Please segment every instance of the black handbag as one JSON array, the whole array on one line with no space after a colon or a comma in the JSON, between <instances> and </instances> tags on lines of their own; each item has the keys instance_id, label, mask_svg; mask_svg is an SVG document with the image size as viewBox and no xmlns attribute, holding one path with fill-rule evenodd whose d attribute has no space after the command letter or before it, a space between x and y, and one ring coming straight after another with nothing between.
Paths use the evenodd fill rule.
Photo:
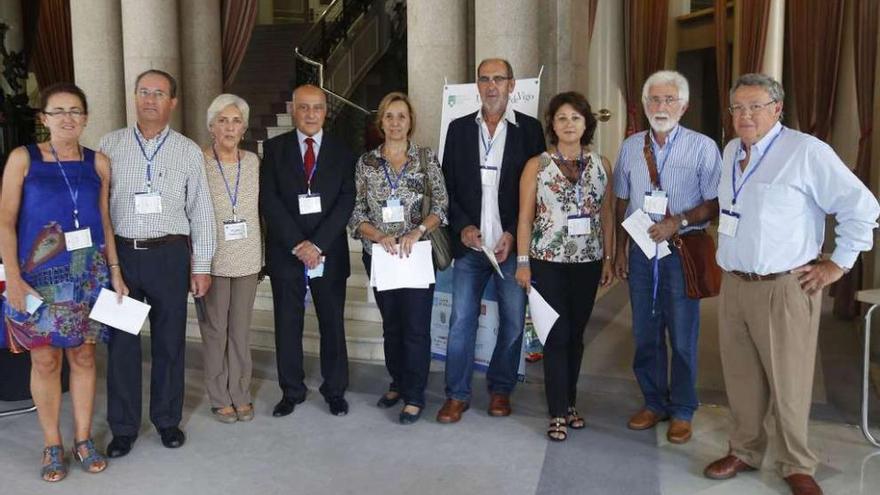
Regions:
<instances>
[{"instance_id":1,"label":"black handbag","mask_svg":"<svg viewBox=\"0 0 880 495\"><path fill-rule=\"evenodd\" d=\"M432 247L432 256L435 268L442 271L449 267L452 262L452 253L450 239L446 227L438 226L437 228L425 234L424 237L431 241ZM427 149L423 147L418 150L422 171L424 174L424 191L421 209L422 221L431 214L432 192L427 165Z\"/></svg>"}]
</instances>

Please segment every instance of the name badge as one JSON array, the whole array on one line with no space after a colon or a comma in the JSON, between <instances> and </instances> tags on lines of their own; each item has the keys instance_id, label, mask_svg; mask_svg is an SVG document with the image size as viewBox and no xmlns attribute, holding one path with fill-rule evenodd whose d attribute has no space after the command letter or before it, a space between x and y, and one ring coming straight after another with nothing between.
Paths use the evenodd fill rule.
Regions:
<instances>
[{"instance_id":1,"label":"name badge","mask_svg":"<svg viewBox=\"0 0 880 495\"><path fill-rule=\"evenodd\" d=\"M245 220L228 220L223 222L224 234L224 239L227 241L246 239L248 235L247 230L247 225Z\"/></svg>"},{"instance_id":2,"label":"name badge","mask_svg":"<svg viewBox=\"0 0 880 495\"><path fill-rule=\"evenodd\" d=\"M135 194L135 210L136 214L155 214L162 213L162 204L161 195L156 192L144 192Z\"/></svg>"},{"instance_id":3,"label":"name badge","mask_svg":"<svg viewBox=\"0 0 880 495\"><path fill-rule=\"evenodd\" d=\"M389 198L386 202L386 206L382 208L382 213L383 223L395 223L404 222L404 209L398 198Z\"/></svg>"},{"instance_id":4,"label":"name badge","mask_svg":"<svg viewBox=\"0 0 880 495\"><path fill-rule=\"evenodd\" d=\"M496 167L484 166L481 169L481 184L485 186L493 186L497 183L498 168Z\"/></svg>"},{"instance_id":5,"label":"name badge","mask_svg":"<svg viewBox=\"0 0 880 495\"><path fill-rule=\"evenodd\" d=\"M719 233L731 237L735 237L737 231L740 214L731 210L726 210L722 209L719 219Z\"/></svg>"},{"instance_id":6,"label":"name badge","mask_svg":"<svg viewBox=\"0 0 880 495\"><path fill-rule=\"evenodd\" d=\"M298 196L299 200L299 206L300 214L313 214L321 212L321 207L320 194L316 193L312 194L301 194Z\"/></svg>"},{"instance_id":7,"label":"name badge","mask_svg":"<svg viewBox=\"0 0 880 495\"><path fill-rule=\"evenodd\" d=\"M668 198L665 191L655 190L649 193L645 193L644 205L643 206L645 212L650 214L665 215L668 203Z\"/></svg>"},{"instance_id":8,"label":"name badge","mask_svg":"<svg viewBox=\"0 0 880 495\"><path fill-rule=\"evenodd\" d=\"M65 243L67 251L72 251L80 249L92 247L92 240L89 227L64 233L65 239Z\"/></svg>"},{"instance_id":9,"label":"name badge","mask_svg":"<svg viewBox=\"0 0 880 495\"><path fill-rule=\"evenodd\" d=\"M310 279L314 278L318 278L323 276L325 264L325 257L322 255L320 264L319 264L314 268L307 269L307 275Z\"/></svg>"},{"instance_id":10,"label":"name badge","mask_svg":"<svg viewBox=\"0 0 880 495\"><path fill-rule=\"evenodd\" d=\"M571 215L567 217L568 234L571 236L576 236L589 235L591 232L591 227L590 216L581 214L583 215Z\"/></svg>"}]
</instances>

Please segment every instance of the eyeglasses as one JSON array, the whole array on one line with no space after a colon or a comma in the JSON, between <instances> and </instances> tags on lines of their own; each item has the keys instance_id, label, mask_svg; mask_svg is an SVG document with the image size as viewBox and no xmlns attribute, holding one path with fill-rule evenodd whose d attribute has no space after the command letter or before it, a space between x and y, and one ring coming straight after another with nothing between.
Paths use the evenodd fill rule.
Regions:
<instances>
[{"instance_id":1,"label":"eyeglasses","mask_svg":"<svg viewBox=\"0 0 880 495\"><path fill-rule=\"evenodd\" d=\"M86 114L86 112L80 109L73 109L71 110L65 110L47 111L41 112L45 115L55 118L66 117L70 117L76 119L83 118Z\"/></svg>"},{"instance_id":2,"label":"eyeglasses","mask_svg":"<svg viewBox=\"0 0 880 495\"><path fill-rule=\"evenodd\" d=\"M662 97L653 96L646 99L648 104L657 107L661 106L663 104L670 106L681 101L681 98L668 96Z\"/></svg>"},{"instance_id":3,"label":"eyeglasses","mask_svg":"<svg viewBox=\"0 0 880 495\"><path fill-rule=\"evenodd\" d=\"M143 89L137 89L136 94L139 98L146 99L153 97L157 100L165 100L170 96L162 90L150 90L141 88Z\"/></svg>"},{"instance_id":4,"label":"eyeglasses","mask_svg":"<svg viewBox=\"0 0 880 495\"><path fill-rule=\"evenodd\" d=\"M735 116L742 116L747 113L751 115L757 113L768 106L776 102L776 100L772 100L762 104L736 105L730 106L728 109L730 113Z\"/></svg>"},{"instance_id":5,"label":"eyeglasses","mask_svg":"<svg viewBox=\"0 0 880 495\"><path fill-rule=\"evenodd\" d=\"M477 83L485 85L491 83L498 85L513 78L510 77L497 75L496 75L491 77L487 76L479 76L477 79Z\"/></svg>"},{"instance_id":6,"label":"eyeglasses","mask_svg":"<svg viewBox=\"0 0 880 495\"><path fill-rule=\"evenodd\" d=\"M554 122L558 124L563 125L570 123L578 124L585 121L584 117L578 114L574 114L569 117L568 115L558 115L553 118Z\"/></svg>"}]
</instances>

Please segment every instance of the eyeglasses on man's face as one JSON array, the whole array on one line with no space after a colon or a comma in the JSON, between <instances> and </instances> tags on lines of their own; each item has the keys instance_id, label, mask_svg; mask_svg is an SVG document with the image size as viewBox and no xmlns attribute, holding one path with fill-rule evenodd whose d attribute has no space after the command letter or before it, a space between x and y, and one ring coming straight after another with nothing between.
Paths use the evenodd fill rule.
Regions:
<instances>
[{"instance_id":1,"label":"eyeglasses on man's face","mask_svg":"<svg viewBox=\"0 0 880 495\"><path fill-rule=\"evenodd\" d=\"M498 85L513 78L506 76L497 75L492 77L486 76L479 76L476 81L480 84L486 85L492 83Z\"/></svg>"},{"instance_id":2,"label":"eyeglasses on man's face","mask_svg":"<svg viewBox=\"0 0 880 495\"><path fill-rule=\"evenodd\" d=\"M767 102L762 104L755 103L744 105L739 105L739 104L730 106L728 109L731 115L736 116L742 116L748 114L753 115L759 112L770 105L776 103L776 100L771 100Z\"/></svg>"},{"instance_id":3,"label":"eyeglasses on man's face","mask_svg":"<svg viewBox=\"0 0 880 495\"><path fill-rule=\"evenodd\" d=\"M168 94L162 90L150 90L145 88L141 88L136 91L137 96L142 99L147 99L151 97L161 101L170 98Z\"/></svg>"},{"instance_id":4,"label":"eyeglasses on man's face","mask_svg":"<svg viewBox=\"0 0 880 495\"><path fill-rule=\"evenodd\" d=\"M44 111L43 114L50 117L55 118L70 117L74 119L79 119L83 118L86 114L85 110L79 109L72 109L70 110L64 110Z\"/></svg>"},{"instance_id":5,"label":"eyeglasses on man's face","mask_svg":"<svg viewBox=\"0 0 880 495\"><path fill-rule=\"evenodd\" d=\"M655 96L651 96L646 99L646 101L650 106L655 107L659 107L664 104L668 106L671 106L681 101L681 98L677 97L668 96L662 97Z\"/></svg>"}]
</instances>

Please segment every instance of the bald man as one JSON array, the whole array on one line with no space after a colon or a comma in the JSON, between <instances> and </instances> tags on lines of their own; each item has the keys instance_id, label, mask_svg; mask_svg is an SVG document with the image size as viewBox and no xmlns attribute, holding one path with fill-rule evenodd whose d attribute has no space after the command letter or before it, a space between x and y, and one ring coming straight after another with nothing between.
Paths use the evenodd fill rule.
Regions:
<instances>
[{"instance_id":1,"label":"bald man","mask_svg":"<svg viewBox=\"0 0 880 495\"><path fill-rule=\"evenodd\" d=\"M266 262L273 292L276 354L279 383L283 396L272 412L275 417L287 416L293 412L295 405L305 400L307 389L304 381L302 340L306 291L310 289L319 322L321 371L323 379L320 391L334 416L345 416L349 409L343 394L348 384L348 366L344 326L346 280L350 274L349 253L346 234L346 225L353 211L355 197L354 168L356 158L343 142L322 132L327 110L326 95L319 87L305 85L294 89L291 112L296 129L266 141L260 180L260 210L266 226Z\"/></svg>"}]
</instances>

